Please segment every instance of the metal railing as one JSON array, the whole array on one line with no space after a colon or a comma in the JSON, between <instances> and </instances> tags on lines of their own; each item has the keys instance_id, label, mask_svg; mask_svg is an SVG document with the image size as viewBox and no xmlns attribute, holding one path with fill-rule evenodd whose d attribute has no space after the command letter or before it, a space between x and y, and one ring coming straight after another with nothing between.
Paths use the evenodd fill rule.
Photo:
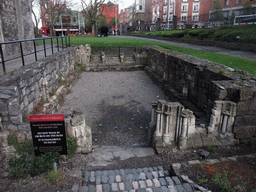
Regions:
<instances>
[{"instance_id":1,"label":"metal railing","mask_svg":"<svg viewBox=\"0 0 256 192\"><path fill-rule=\"evenodd\" d=\"M47 50L50 49L51 49L51 53L54 54L54 48L58 48L57 49L59 53L60 47L63 51L64 48L70 47L70 37L68 36L63 36L57 37L47 37L31 39L19 40L14 41L0 42L0 52L1 58L0 63L2 64L3 72L5 75L6 73L6 62L21 58L22 62L22 65L25 66L25 56L31 55L34 54L35 60L36 62L38 59L38 53L42 51L44 52L44 57L47 57ZM4 45L15 44L15 43L19 45L20 54L17 56L6 59L5 58L5 54L3 50ZM24 50L22 43L24 43L25 42L33 42L33 50L34 51L25 53ZM41 49L37 49L37 43L35 43L40 41L43 41L43 43L39 45L43 45L43 48ZM50 47L46 47L46 43L49 44L50 42Z\"/></svg>"}]
</instances>

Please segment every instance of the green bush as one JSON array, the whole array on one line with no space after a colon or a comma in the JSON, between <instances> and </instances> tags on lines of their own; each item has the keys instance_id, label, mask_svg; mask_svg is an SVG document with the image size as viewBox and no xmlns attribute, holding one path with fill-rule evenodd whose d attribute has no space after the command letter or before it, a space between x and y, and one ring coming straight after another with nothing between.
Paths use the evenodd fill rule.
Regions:
<instances>
[{"instance_id":1,"label":"green bush","mask_svg":"<svg viewBox=\"0 0 256 192\"><path fill-rule=\"evenodd\" d=\"M227 171L223 171L223 175L219 174L219 173L215 175L214 176L213 180L211 180L215 183L221 188L222 192L229 192L231 189L231 185L229 180L228 179L228 173Z\"/></svg>"},{"instance_id":2,"label":"green bush","mask_svg":"<svg viewBox=\"0 0 256 192\"><path fill-rule=\"evenodd\" d=\"M45 179L46 179L46 181L51 183L55 183L60 180L61 180L61 174L57 171L53 170L53 171L48 172Z\"/></svg>"},{"instance_id":3,"label":"green bush","mask_svg":"<svg viewBox=\"0 0 256 192\"><path fill-rule=\"evenodd\" d=\"M77 148L78 147L77 140L76 138L71 136L67 136L66 141L67 139L67 149L68 157L73 157L71 156L75 155Z\"/></svg>"}]
</instances>

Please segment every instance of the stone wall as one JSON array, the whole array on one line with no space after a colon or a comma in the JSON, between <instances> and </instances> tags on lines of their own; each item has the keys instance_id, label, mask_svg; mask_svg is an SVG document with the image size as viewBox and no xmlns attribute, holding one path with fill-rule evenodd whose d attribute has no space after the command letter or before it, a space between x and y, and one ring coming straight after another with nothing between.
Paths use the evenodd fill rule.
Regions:
<instances>
[{"instance_id":1,"label":"stone wall","mask_svg":"<svg viewBox=\"0 0 256 192\"><path fill-rule=\"evenodd\" d=\"M147 65L146 70L154 79L170 96L173 101L180 101L183 105L182 101L189 101L205 113L209 118L211 115L216 101L227 101L234 102L236 106L235 116L232 116L232 130L235 135L235 138L242 141L256 136L256 78L252 75L245 72L235 70L229 67L207 61L183 54L174 52L158 47L144 47L144 50L147 54ZM216 129L221 124L215 123ZM226 110L230 111L231 107ZM220 112L224 114L223 111Z\"/></svg>"},{"instance_id":2,"label":"stone wall","mask_svg":"<svg viewBox=\"0 0 256 192\"><path fill-rule=\"evenodd\" d=\"M22 120L22 116L30 113L39 101L40 99L44 98L45 92L49 93L55 89L59 82L61 77L65 77L70 71L74 69L74 65L76 60L76 49L73 47L64 50L55 54L42 59L29 65L21 67L21 68L7 75L0 76L0 120L1 118L0 126L1 130L11 130L16 131L21 129ZM47 82L47 91L45 88L45 82Z\"/></svg>"},{"instance_id":3,"label":"stone wall","mask_svg":"<svg viewBox=\"0 0 256 192\"><path fill-rule=\"evenodd\" d=\"M34 38L34 29L32 19L32 12L30 0L10 0L6 1L0 1L0 38L1 42L19 40L26 39L30 39ZM14 54L20 53L19 47L16 43L14 44L2 46L6 57L5 59ZM32 49L33 45L31 41L30 43L24 43L23 46L25 52L26 52Z\"/></svg>"}]
</instances>

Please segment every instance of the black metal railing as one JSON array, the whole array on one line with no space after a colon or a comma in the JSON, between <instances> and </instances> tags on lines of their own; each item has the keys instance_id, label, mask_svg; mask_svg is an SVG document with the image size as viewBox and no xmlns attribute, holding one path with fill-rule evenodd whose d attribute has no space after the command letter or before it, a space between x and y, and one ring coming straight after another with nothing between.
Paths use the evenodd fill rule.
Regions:
<instances>
[{"instance_id":1,"label":"black metal railing","mask_svg":"<svg viewBox=\"0 0 256 192\"><path fill-rule=\"evenodd\" d=\"M32 55L33 53L35 57L35 61L39 60L38 59L38 53L42 51L44 51L44 57L47 57L47 50L50 49L51 49L52 54L54 54L54 48L57 48L58 52L60 51L60 46L62 50L63 49L66 48L70 46L70 37L68 36L63 36L57 37L47 37L31 39L19 40L14 41L0 42L0 52L1 58L0 63L2 64L3 72L5 75L6 73L6 62L11 61L16 59L21 58L22 62L22 65L25 66L25 56ZM20 50L20 54L17 55L19 56L16 56L6 59L5 58L6 53L4 53L3 48L4 45L16 44L14 43L18 44ZM33 50L34 51L25 53L24 51L23 44L25 42L33 42ZM43 49L37 49L37 45L43 45ZM46 48L46 44L50 44L50 46ZM42 42L42 43L40 42L41 40Z\"/></svg>"}]
</instances>

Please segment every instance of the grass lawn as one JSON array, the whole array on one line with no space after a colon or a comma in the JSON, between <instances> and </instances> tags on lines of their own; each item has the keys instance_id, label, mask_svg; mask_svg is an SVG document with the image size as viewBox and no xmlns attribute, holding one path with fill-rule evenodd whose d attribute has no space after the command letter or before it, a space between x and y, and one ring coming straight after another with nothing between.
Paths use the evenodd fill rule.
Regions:
<instances>
[{"instance_id":1,"label":"grass lawn","mask_svg":"<svg viewBox=\"0 0 256 192\"><path fill-rule=\"evenodd\" d=\"M210 52L206 51L199 51L187 48L180 47L168 44L150 41L136 39L128 38L105 37L105 38L100 37L84 36L74 36L72 37L71 38L71 45L73 45L90 44L92 48L104 46L105 47L119 46L121 47L132 46L155 45L157 45L171 50L177 52L190 55L196 57L217 63L218 63L231 67L235 69L239 69L245 71L246 71L256 76L256 60L252 60L240 58L219 53Z\"/></svg>"}]
</instances>

